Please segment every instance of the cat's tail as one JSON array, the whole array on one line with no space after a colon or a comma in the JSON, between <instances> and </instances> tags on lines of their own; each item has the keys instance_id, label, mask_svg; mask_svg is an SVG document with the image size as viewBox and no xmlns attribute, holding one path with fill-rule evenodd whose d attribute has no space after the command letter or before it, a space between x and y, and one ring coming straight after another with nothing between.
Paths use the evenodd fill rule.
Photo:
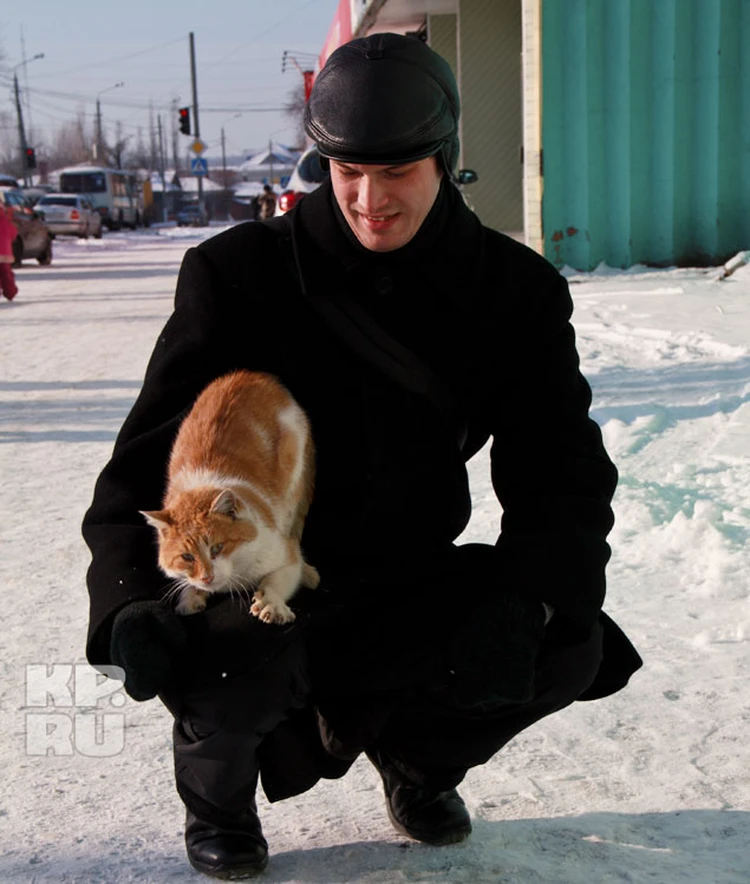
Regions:
<instances>
[{"instance_id":1,"label":"cat's tail","mask_svg":"<svg viewBox=\"0 0 750 884\"><path fill-rule=\"evenodd\" d=\"M303 587L313 589L318 587L320 583L320 576L316 568L303 560L302 567L301 584Z\"/></svg>"}]
</instances>

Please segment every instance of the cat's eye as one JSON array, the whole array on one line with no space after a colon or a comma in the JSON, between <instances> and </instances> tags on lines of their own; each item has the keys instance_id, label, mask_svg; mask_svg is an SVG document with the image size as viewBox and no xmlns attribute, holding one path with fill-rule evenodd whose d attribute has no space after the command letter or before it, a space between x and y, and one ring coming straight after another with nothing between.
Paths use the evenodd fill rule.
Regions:
<instances>
[{"instance_id":1,"label":"cat's eye","mask_svg":"<svg viewBox=\"0 0 750 884\"><path fill-rule=\"evenodd\" d=\"M195 561L195 556L189 553L183 553L181 556L184 561L191 563Z\"/></svg>"},{"instance_id":2,"label":"cat's eye","mask_svg":"<svg viewBox=\"0 0 750 884\"><path fill-rule=\"evenodd\" d=\"M224 544L222 543L218 543L210 547L210 554L213 559L222 551Z\"/></svg>"}]
</instances>

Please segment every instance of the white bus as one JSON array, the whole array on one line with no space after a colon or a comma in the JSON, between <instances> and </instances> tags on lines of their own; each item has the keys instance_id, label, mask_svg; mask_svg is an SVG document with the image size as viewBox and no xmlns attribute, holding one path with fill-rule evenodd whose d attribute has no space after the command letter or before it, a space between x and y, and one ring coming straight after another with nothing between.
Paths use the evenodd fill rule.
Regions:
<instances>
[{"instance_id":1,"label":"white bus","mask_svg":"<svg viewBox=\"0 0 750 884\"><path fill-rule=\"evenodd\" d=\"M124 226L134 229L142 223L142 198L141 189L135 173L130 171L96 166L81 165L67 168L59 172L59 190L63 193L75 193L84 194L92 201L102 217L103 224L111 230L119 229Z\"/></svg>"}]
</instances>

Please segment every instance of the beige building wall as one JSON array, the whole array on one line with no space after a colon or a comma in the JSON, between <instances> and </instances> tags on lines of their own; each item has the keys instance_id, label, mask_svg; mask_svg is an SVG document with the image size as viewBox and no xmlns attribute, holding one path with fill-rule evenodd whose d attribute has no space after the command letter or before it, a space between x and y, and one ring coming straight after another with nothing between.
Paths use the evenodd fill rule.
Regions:
<instances>
[{"instance_id":1,"label":"beige building wall","mask_svg":"<svg viewBox=\"0 0 750 884\"><path fill-rule=\"evenodd\" d=\"M477 171L480 180L469 191L473 206L483 224L507 232L523 231L524 227L522 148L523 140L521 64L522 37L521 0L460 0L457 22L458 76L462 100L461 142L462 148L461 167Z\"/></svg>"},{"instance_id":2,"label":"beige building wall","mask_svg":"<svg viewBox=\"0 0 750 884\"><path fill-rule=\"evenodd\" d=\"M427 15L427 43L440 55L449 62L454 74L458 80L457 57L457 14L445 14L443 15Z\"/></svg>"},{"instance_id":3,"label":"beige building wall","mask_svg":"<svg viewBox=\"0 0 750 884\"><path fill-rule=\"evenodd\" d=\"M522 46L524 162L523 178L524 194L524 227L526 244L543 254L542 200L543 190L541 128L542 93L541 70L541 0L523 0L522 10L523 30Z\"/></svg>"}]
</instances>

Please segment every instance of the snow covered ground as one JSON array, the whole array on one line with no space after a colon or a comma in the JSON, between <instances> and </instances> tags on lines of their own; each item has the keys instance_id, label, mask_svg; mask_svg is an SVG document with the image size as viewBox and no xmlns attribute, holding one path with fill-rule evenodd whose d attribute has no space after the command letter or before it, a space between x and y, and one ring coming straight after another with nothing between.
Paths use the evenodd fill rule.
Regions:
<instances>
[{"instance_id":1,"label":"snow covered ground","mask_svg":"<svg viewBox=\"0 0 750 884\"><path fill-rule=\"evenodd\" d=\"M344 780L323 783L303 796L271 806L261 797L260 810L273 856L263 881L290 884L388 884L395 882L546 884L625 882L744 884L750 879L749 649L750 638L750 266L720 283L713 270L683 269L569 274L584 370L594 387L594 412L620 471L607 608L636 642L647 663L628 689L605 701L578 704L526 731L485 767L471 771L462 789L475 821L475 833L467 843L442 849L405 842L387 823L377 774L361 760ZM170 718L157 701L137 705L120 691L98 699L83 658L87 611L84 577L88 557L78 529L95 481L140 384L147 357L169 311L181 254L208 232L166 229L106 236L101 242L57 241L51 268L28 263L17 274L21 293L13 303L0 302L0 441L3 613L0 634L0 882L173 882L205 880L186 865L182 840L182 809L172 784ZM482 453L471 463L476 512L465 539L492 539L499 521Z\"/></svg>"}]
</instances>

